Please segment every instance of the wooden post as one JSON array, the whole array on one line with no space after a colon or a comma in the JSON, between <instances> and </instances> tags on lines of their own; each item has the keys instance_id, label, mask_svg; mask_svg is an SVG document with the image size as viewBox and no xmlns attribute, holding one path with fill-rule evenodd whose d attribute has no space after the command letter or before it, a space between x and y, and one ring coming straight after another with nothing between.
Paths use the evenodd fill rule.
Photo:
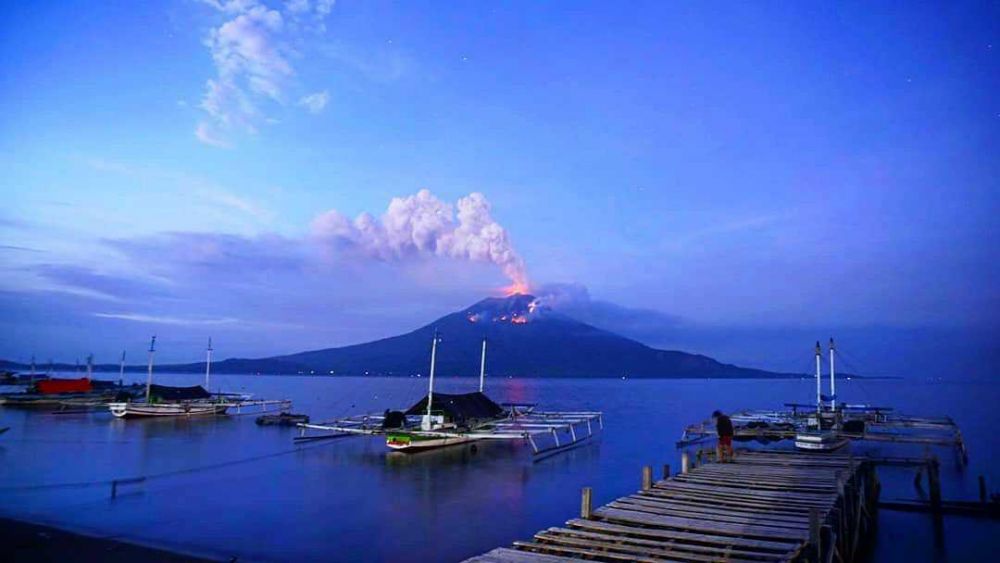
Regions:
<instances>
[{"instance_id":1,"label":"wooden post","mask_svg":"<svg viewBox=\"0 0 1000 563\"><path fill-rule=\"evenodd\" d=\"M987 500L987 490L984 475L978 476L979 489L979 493L980 501L984 504Z\"/></svg>"},{"instance_id":2,"label":"wooden post","mask_svg":"<svg viewBox=\"0 0 1000 563\"><path fill-rule=\"evenodd\" d=\"M690 460L689 452L682 452L681 461L681 474L687 474L689 470Z\"/></svg>"},{"instance_id":3,"label":"wooden post","mask_svg":"<svg viewBox=\"0 0 1000 563\"><path fill-rule=\"evenodd\" d=\"M821 561L822 555L820 540L821 527L820 516L820 509L814 507L809 510L809 544L815 548L815 561L817 562Z\"/></svg>"},{"instance_id":4,"label":"wooden post","mask_svg":"<svg viewBox=\"0 0 1000 563\"><path fill-rule=\"evenodd\" d=\"M642 491L649 491L652 487L652 466L644 466L642 469Z\"/></svg>"},{"instance_id":5,"label":"wooden post","mask_svg":"<svg viewBox=\"0 0 1000 563\"><path fill-rule=\"evenodd\" d=\"M592 512L592 487L584 487L582 490L580 518L585 519L590 519Z\"/></svg>"},{"instance_id":6,"label":"wooden post","mask_svg":"<svg viewBox=\"0 0 1000 563\"><path fill-rule=\"evenodd\" d=\"M939 472L939 460L934 456L928 463L928 483L932 510L936 513L940 512L941 506L941 488Z\"/></svg>"},{"instance_id":7,"label":"wooden post","mask_svg":"<svg viewBox=\"0 0 1000 563\"><path fill-rule=\"evenodd\" d=\"M663 479L665 480L670 478L670 465L668 464L664 464L663 469Z\"/></svg>"}]
</instances>

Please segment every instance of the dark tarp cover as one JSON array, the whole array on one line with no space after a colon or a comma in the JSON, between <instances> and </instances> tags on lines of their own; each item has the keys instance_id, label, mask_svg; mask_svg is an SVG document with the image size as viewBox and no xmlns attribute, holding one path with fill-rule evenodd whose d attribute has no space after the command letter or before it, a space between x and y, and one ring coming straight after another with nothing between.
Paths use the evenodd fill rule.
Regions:
<instances>
[{"instance_id":1,"label":"dark tarp cover","mask_svg":"<svg viewBox=\"0 0 1000 563\"><path fill-rule=\"evenodd\" d=\"M150 386L150 395L166 401L175 401L199 399L206 399L212 396L201 386L183 387L164 386L155 384Z\"/></svg>"},{"instance_id":2,"label":"dark tarp cover","mask_svg":"<svg viewBox=\"0 0 1000 563\"><path fill-rule=\"evenodd\" d=\"M471 419L484 419L497 417L503 413L503 409L484 394L480 392L475 392L464 394L454 394L434 393L433 398L432 411L436 413L441 412L455 421L459 421ZM422 415L427 413L427 396L406 411L406 415Z\"/></svg>"}]
</instances>

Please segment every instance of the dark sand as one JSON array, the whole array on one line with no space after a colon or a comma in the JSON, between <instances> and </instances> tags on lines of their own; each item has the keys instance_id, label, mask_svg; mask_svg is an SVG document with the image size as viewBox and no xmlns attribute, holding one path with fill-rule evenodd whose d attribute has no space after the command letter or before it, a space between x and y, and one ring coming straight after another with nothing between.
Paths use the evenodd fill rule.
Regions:
<instances>
[{"instance_id":1,"label":"dark sand","mask_svg":"<svg viewBox=\"0 0 1000 563\"><path fill-rule=\"evenodd\" d=\"M131 562L135 561L172 563L187 562L201 562L209 560L192 557L105 538L86 536L50 527L32 524L10 519L0 518L0 545L4 545L2 560L10 562Z\"/></svg>"}]
</instances>

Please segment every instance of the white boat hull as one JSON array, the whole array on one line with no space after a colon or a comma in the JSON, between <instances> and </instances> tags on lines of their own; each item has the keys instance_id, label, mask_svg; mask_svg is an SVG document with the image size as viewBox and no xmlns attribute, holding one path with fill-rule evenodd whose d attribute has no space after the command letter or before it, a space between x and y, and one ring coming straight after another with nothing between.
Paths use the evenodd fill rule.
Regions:
<instances>
[{"instance_id":1,"label":"white boat hull","mask_svg":"<svg viewBox=\"0 0 1000 563\"><path fill-rule=\"evenodd\" d=\"M797 433L795 439L795 448L806 451L835 451L847 444L848 440L835 433L825 432L820 433Z\"/></svg>"},{"instance_id":2,"label":"white boat hull","mask_svg":"<svg viewBox=\"0 0 1000 563\"><path fill-rule=\"evenodd\" d=\"M181 403L157 403L153 404L137 403L109 403L109 410L116 418L162 417L183 417L224 415L229 407L229 404L211 403L185 402Z\"/></svg>"},{"instance_id":3,"label":"white boat hull","mask_svg":"<svg viewBox=\"0 0 1000 563\"><path fill-rule=\"evenodd\" d=\"M422 438L405 442L388 439L386 445L392 450L412 453L432 449L457 445L475 441L477 439L463 436L447 436L449 437L431 438Z\"/></svg>"}]
</instances>

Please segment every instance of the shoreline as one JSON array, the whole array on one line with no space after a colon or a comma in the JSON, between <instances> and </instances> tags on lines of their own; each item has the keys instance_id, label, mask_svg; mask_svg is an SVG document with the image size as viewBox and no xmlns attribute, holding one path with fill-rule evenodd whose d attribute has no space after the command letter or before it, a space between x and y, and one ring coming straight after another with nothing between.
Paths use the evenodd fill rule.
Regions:
<instances>
[{"instance_id":1,"label":"shoreline","mask_svg":"<svg viewBox=\"0 0 1000 563\"><path fill-rule=\"evenodd\" d=\"M93 536L53 526L40 524L3 516L0 520L0 542L4 547L5 561L18 562L44 562L85 561L116 563L139 561L166 563L199 563L223 560L204 558L108 537Z\"/></svg>"}]
</instances>

